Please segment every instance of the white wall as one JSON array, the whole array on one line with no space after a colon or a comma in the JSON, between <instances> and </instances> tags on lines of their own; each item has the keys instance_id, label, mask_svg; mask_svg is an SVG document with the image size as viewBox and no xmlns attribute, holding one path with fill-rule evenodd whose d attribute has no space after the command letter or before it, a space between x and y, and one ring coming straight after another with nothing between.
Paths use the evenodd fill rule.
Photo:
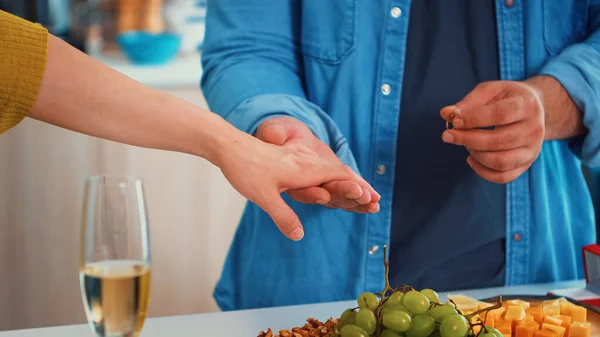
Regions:
<instances>
[{"instance_id":1,"label":"white wall","mask_svg":"<svg viewBox=\"0 0 600 337\"><path fill-rule=\"evenodd\" d=\"M130 147L77 134L31 120L27 120L0 137L0 330L5 330L67 324L84 323L85 319L79 291L78 270L79 228L84 181L88 175L99 173L131 173L142 177L145 184L151 227L153 266L150 317L207 312L217 310L212 293L245 201L228 183L217 169L204 160L187 155ZM207 107L198 88L169 91L202 107Z\"/></svg>"}]
</instances>

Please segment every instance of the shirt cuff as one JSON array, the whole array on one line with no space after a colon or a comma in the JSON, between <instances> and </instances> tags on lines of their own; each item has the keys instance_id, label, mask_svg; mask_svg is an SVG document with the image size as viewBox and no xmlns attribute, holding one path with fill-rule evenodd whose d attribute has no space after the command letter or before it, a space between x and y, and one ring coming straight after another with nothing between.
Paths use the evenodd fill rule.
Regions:
<instances>
[{"instance_id":1,"label":"shirt cuff","mask_svg":"<svg viewBox=\"0 0 600 337\"><path fill-rule=\"evenodd\" d=\"M583 112L583 122L589 132L584 137L573 139L570 144L575 153L580 156L585 165L596 167L600 166L600 52L592 46L585 44L577 44L568 48L557 57L548 62L541 70L540 74L554 77L562 84L579 110Z\"/></svg>"},{"instance_id":2,"label":"shirt cuff","mask_svg":"<svg viewBox=\"0 0 600 337\"><path fill-rule=\"evenodd\" d=\"M239 129L250 134L254 134L261 123L268 119L279 116L288 116L297 119L307 125L314 135L326 144L333 150L343 163L349 166L358 173L358 168L354 157L350 149L346 139L336 125L332 118L328 115L318 106L302 98L294 96L282 94L269 94L257 96L247 100L234 109L225 119Z\"/></svg>"}]
</instances>

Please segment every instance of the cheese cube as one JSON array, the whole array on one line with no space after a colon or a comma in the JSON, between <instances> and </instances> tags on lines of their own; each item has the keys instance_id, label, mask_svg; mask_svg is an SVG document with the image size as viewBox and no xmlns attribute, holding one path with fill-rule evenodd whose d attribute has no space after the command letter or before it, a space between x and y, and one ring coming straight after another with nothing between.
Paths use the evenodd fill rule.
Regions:
<instances>
[{"instance_id":1,"label":"cheese cube","mask_svg":"<svg viewBox=\"0 0 600 337\"><path fill-rule=\"evenodd\" d=\"M493 327L495 326L495 315L491 312L487 314L488 315L483 314L484 323L486 326Z\"/></svg>"},{"instance_id":2,"label":"cheese cube","mask_svg":"<svg viewBox=\"0 0 600 337\"><path fill-rule=\"evenodd\" d=\"M506 301L507 305L510 306L521 306L525 308L529 308L530 307L530 303L522 300L516 299L512 300L510 300Z\"/></svg>"},{"instance_id":3,"label":"cheese cube","mask_svg":"<svg viewBox=\"0 0 600 337\"><path fill-rule=\"evenodd\" d=\"M555 300L546 300L541 302L541 306L547 306L545 305L554 306L560 306L558 305L562 302L557 299L553 299Z\"/></svg>"},{"instance_id":4,"label":"cheese cube","mask_svg":"<svg viewBox=\"0 0 600 337\"><path fill-rule=\"evenodd\" d=\"M515 337L534 337L535 332L539 330L537 326L527 325L520 325L515 328Z\"/></svg>"},{"instance_id":5,"label":"cheese cube","mask_svg":"<svg viewBox=\"0 0 600 337\"><path fill-rule=\"evenodd\" d=\"M587 322L575 322L570 324L569 331L569 336L567 337L590 337L591 335L591 323Z\"/></svg>"},{"instance_id":6,"label":"cheese cube","mask_svg":"<svg viewBox=\"0 0 600 337\"><path fill-rule=\"evenodd\" d=\"M566 330L565 327L555 325L546 323L543 323L541 327L542 330L547 329L545 330L550 330L554 331L558 333L560 337L563 337L565 333Z\"/></svg>"},{"instance_id":7,"label":"cheese cube","mask_svg":"<svg viewBox=\"0 0 600 337\"><path fill-rule=\"evenodd\" d=\"M560 310L561 315L570 315L571 313L571 308L576 305L570 302L561 302L560 305Z\"/></svg>"},{"instance_id":8,"label":"cheese cube","mask_svg":"<svg viewBox=\"0 0 600 337\"><path fill-rule=\"evenodd\" d=\"M560 305L542 305L542 315L545 316L551 316L560 315Z\"/></svg>"},{"instance_id":9,"label":"cheese cube","mask_svg":"<svg viewBox=\"0 0 600 337\"><path fill-rule=\"evenodd\" d=\"M527 314L532 316L534 320L535 321L539 324L541 324L543 321L542 307L531 307L525 310Z\"/></svg>"},{"instance_id":10,"label":"cheese cube","mask_svg":"<svg viewBox=\"0 0 600 337\"><path fill-rule=\"evenodd\" d=\"M516 321L524 319L526 315L524 307L520 306L512 306L512 305L507 307L505 315L504 314L504 319L507 321Z\"/></svg>"},{"instance_id":11,"label":"cheese cube","mask_svg":"<svg viewBox=\"0 0 600 337\"><path fill-rule=\"evenodd\" d=\"M545 329L541 329L543 330L539 330L534 333L534 337L560 337L558 333L554 331Z\"/></svg>"},{"instance_id":12,"label":"cheese cube","mask_svg":"<svg viewBox=\"0 0 600 337\"><path fill-rule=\"evenodd\" d=\"M511 335L512 333L512 323L504 321L499 321L501 322L496 322L496 324L495 328L499 331L504 335Z\"/></svg>"},{"instance_id":13,"label":"cheese cube","mask_svg":"<svg viewBox=\"0 0 600 337\"><path fill-rule=\"evenodd\" d=\"M572 322L586 322L587 318L587 309L584 307L575 305L570 308L570 315L572 319Z\"/></svg>"},{"instance_id":14,"label":"cheese cube","mask_svg":"<svg viewBox=\"0 0 600 337\"><path fill-rule=\"evenodd\" d=\"M543 324L548 324L558 326L562 326L562 320L553 316L545 316L543 320Z\"/></svg>"},{"instance_id":15,"label":"cheese cube","mask_svg":"<svg viewBox=\"0 0 600 337\"><path fill-rule=\"evenodd\" d=\"M569 334L569 328L571 324L572 320L570 316L565 315L561 315L560 318L562 322L562 324L561 326L565 327L566 331L565 330L565 335L568 336Z\"/></svg>"}]
</instances>

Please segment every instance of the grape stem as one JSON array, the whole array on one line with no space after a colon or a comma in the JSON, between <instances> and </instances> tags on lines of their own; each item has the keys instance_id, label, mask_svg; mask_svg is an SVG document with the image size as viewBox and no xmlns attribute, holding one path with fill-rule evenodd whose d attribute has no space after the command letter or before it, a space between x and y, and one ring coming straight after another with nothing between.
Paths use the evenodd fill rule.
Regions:
<instances>
[{"instance_id":1,"label":"grape stem","mask_svg":"<svg viewBox=\"0 0 600 337\"><path fill-rule=\"evenodd\" d=\"M375 314L378 318L380 322L378 322L376 331L375 336L380 337L381 331L383 325L381 316L381 312L385 303L387 300L386 296L385 296L388 291L394 292L394 289L390 286L389 277L389 264L387 258L387 245L383 245L383 259L385 271L385 287L380 294L381 299L376 309L375 310Z\"/></svg>"},{"instance_id":2,"label":"grape stem","mask_svg":"<svg viewBox=\"0 0 600 337\"><path fill-rule=\"evenodd\" d=\"M470 314L465 316L465 318L466 318L470 321L471 318L477 315L482 313L486 313L486 318L487 316L487 312L491 311L492 310L498 309L502 307L502 296L500 296L496 304L492 306L478 310Z\"/></svg>"}]
</instances>

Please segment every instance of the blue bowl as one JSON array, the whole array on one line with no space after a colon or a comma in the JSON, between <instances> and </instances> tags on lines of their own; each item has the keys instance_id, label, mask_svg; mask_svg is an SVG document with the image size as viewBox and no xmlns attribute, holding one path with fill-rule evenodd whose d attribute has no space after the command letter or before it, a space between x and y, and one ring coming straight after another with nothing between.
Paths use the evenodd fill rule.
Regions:
<instances>
[{"instance_id":1,"label":"blue bowl","mask_svg":"<svg viewBox=\"0 0 600 337\"><path fill-rule=\"evenodd\" d=\"M130 62L140 65L161 65L170 62L177 54L181 46L181 36L175 34L165 33L156 34L140 31L132 31L120 34L116 37L116 41L122 52Z\"/></svg>"}]
</instances>

